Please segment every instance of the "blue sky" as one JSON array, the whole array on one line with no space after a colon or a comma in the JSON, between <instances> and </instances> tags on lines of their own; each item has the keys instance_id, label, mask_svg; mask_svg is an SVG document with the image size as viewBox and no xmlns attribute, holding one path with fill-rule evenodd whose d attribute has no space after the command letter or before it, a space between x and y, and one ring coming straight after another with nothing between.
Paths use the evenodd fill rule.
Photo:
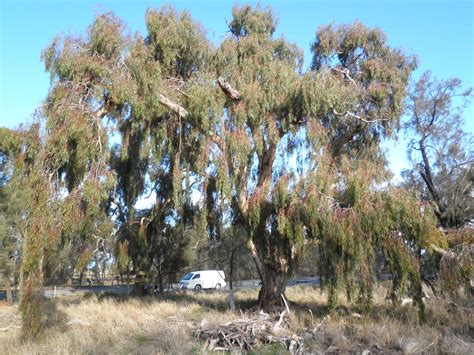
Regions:
<instances>
[{"instance_id":1,"label":"blue sky","mask_svg":"<svg viewBox=\"0 0 474 355\"><path fill-rule=\"evenodd\" d=\"M317 26L330 23L348 23L358 20L371 27L380 27L387 35L390 45L403 48L407 52L418 56L420 63L419 69L415 73L415 78L426 70L431 70L438 78L445 79L458 76L463 82L465 87L474 87L474 27L473 23L474 11L473 1L356 1L260 1L264 5L269 4L280 18L277 34L299 45L305 52L305 64L311 61L309 46L314 39ZM58 33L82 33L92 21L96 14L106 11L112 11L125 21L130 32L145 32L144 15L147 8L158 8L164 3L160 1L78 0L0 0L0 126L14 127L29 120L35 109L48 94L49 78L40 60L40 53ZM226 20L231 20L231 10L236 1L194 1L170 1L179 10L188 9L196 20L202 23L207 30L209 38L218 43L227 34ZM390 142L386 144L389 151L392 169L396 173L407 166L405 150L406 142L402 139L398 142ZM474 105L472 104L463 112L467 130L474 133Z\"/></svg>"}]
</instances>

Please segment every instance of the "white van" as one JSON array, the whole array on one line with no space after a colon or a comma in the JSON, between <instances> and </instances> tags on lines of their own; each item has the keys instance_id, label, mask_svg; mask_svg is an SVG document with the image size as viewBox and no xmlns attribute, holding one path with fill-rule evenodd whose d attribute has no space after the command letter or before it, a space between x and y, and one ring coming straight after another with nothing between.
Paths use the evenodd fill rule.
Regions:
<instances>
[{"instance_id":1,"label":"white van","mask_svg":"<svg viewBox=\"0 0 474 355\"><path fill-rule=\"evenodd\" d=\"M205 270L203 271L194 271L187 274L182 278L180 285L180 289L193 289L197 291L204 289L219 289L226 286L224 271L220 270Z\"/></svg>"}]
</instances>

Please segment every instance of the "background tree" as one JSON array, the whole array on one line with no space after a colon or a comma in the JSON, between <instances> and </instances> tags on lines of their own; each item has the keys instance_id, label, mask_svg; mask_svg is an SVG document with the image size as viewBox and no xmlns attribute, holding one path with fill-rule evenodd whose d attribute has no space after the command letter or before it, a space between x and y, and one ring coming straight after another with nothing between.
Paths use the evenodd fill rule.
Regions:
<instances>
[{"instance_id":1,"label":"background tree","mask_svg":"<svg viewBox=\"0 0 474 355\"><path fill-rule=\"evenodd\" d=\"M230 289L233 289L235 280L242 280L258 278L252 258L248 248L247 231L242 230L240 226L225 228L221 236L218 240L210 240L207 246L206 252L209 268L223 270L225 273L226 279Z\"/></svg>"},{"instance_id":2,"label":"background tree","mask_svg":"<svg viewBox=\"0 0 474 355\"><path fill-rule=\"evenodd\" d=\"M413 87L409 96L408 105L410 117L404 125L405 132L411 138L408 148L408 154L414 168L403 173L406 185L419 190L424 200L432 202L440 225L446 228L451 227L460 227L474 218L474 197L472 193L474 177L474 152L472 148L474 144L473 136L463 130L462 110L471 97L471 88L461 93L461 83L460 79L438 80L429 72L425 72Z\"/></svg>"},{"instance_id":3,"label":"background tree","mask_svg":"<svg viewBox=\"0 0 474 355\"><path fill-rule=\"evenodd\" d=\"M18 279L21 262L21 245L22 239L16 222L17 210L20 205L16 194L9 187L8 183L11 178L13 171L13 165L11 151L11 145L14 134L12 131L5 129L0 129L0 140L3 140L0 144L0 272L2 283L6 290L7 301L13 303L13 292L12 287L16 286Z\"/></svg>"},{"instance_id":4,"label":"background tree","mask_svg":"<svg viewBox=\"0 0 474 355\"><path fill-rule=\"evenodd\" d=\"M29 222L27 216L28 209L24 202L29 198L28 193L24 187L25 177L20 171L22 167L33 164L35 153L35 149L31 149L27 144L21 144L32 139L35 128L34 125L32 127L22 126L15 130L4 128L0 128L0 146L1 168L0 177L1 183L0 192L2 196L0 207L0 212L3 217L4 225L2 229L2 243L4 248L2 251L2 257L5 268L6 277L16 276L18 282L15 282L20 290L20 297L22 294L23 276L20 270L23 260L26 239ZM11 261L15 261L16 265L14 268Z\"/></svg>"}]
</instances>

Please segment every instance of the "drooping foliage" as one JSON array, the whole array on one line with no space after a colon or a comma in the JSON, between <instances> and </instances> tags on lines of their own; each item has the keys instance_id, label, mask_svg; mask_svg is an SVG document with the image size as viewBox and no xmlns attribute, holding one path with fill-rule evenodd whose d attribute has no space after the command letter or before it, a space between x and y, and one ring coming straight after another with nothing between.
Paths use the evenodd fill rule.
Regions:
<instances>
[{"instance_id":1,"label":"drooping foliage","mask_svg":"<svg viewBox=\"0 0 474 355\"><path fill-rule=\"evenodd\" d=\"M468 297L472 294L472 281L474 278L474 267L472 249L474 242L474 232L471 228L452 229L446 233L446 237L448 245L448 250L438 250L442 255L439 263L440 283L440 289L444 295L448 295L456 300L462 293L459 291L464 291L464 295Z\"/></svg>"},{"instance_id":2,"label":"drooping foliage","mask_svg":"<svg viewBox=\"0 0 474 355\"><path fill-rule=\"evenodd\" d=\"M417 252L429 242L438 243L429 211L423 213L414 197L389 186L379 145L381 138L392 135L399 123L409 77L416 60L397 49L390 48L381 30L371 30L360 24L320 27L315 36L312 67L304 71L302 50L282 37L274 37L278 20L270 9L235 6L229 34L216 48L210 44L202 28L186 12L180 13L169 7L146 12L147 36L127 35L123 23L112 14L99 14L85 35L57 37L42 54L52 84L39 123L21 134L16 143L18 164L14 178L27 195L24 214L27 218L22 272L25 282L22 306L25 328L35 336L41 331L40 292L48 257L67 245L79 249L77 265L83 268L86 252L99 239L115 240L119 267L137 272L154 270L170 280L186 261L182 255L191 238L225 244L226 232L243 233L263 284L259 297L262 307L278 303L307 239L318 245L320 275L330 291L330 305L336 305L336 289L345 281L348 296L356 296L363 305L370 305L376 251L384 253L395 276L393 295L409 286L421 300ZM141 206L145 196L149 207Z\"/></svg>"},{"instance_id":3,"label":"drooping foliage","mask_svg":"<svg viewBox=\"0 0 474 355\"><path fill-rule=\"evenodd\" d=\"M136 87L136 99L125 96L125 104L130 106L129 112L119 124L122 137L121 144L115 146L112 164L118 173L119 181L118 202L119 218L122 222L119 238L129 243L130 254L135 271L155 269L159 276L159 282L162 287L164 277L176 277L177 267L185 265L184 248L188 242L183 231L193 223L197 207L192 204L189 188L185 189L192 181L200 163L201 132L195 129L197 118L185 120L184 116L191 116L181 105L177 112L167 109L167 102L174 104L184 100L188 111L190 106L202 111L203 102L198 102L196 96L205 97L206 92L195 92L194 82L202 76L210 48L203 31L186 13L178 14L172 8L166 7L160 10L149 10L146 15L148 36L144 39L138 37L133 39L131 55L125 60L130 71L124 74L132 87ZM156 196L151 211L135 211L135 202L145 193ZM146 106L142 107L142 102L147 102Z\"/></svg>"},{"instance_id":4,"label":"drooping foliage","mask_svg":"<svg viewBox=\"0 0 474 355\"><path fill-rule=\"evenodd\" d=\"M441 235L434 227L434 217L430 210L423 211L417 197L404 190L392 188L375 188L374 184L380 184L384 179L380 174L381 167L363 160L353 161L345 160L341 167L342 175L333 170L329 181L331 186L320 191L312 178L304 204L309 206L304 217L307 221L308 234L319 241L319 265L323 283L327 284L329 291L329 306L335 306L338 288L343 285L350 301L353 297L364 307L371 307L373 285L376 275L376 255L381 252L394 278L391 297L395 303L403 292L412 291L415 301L422 307L418 254L430 243L438 243Z\"/></svg>"},{"instance_id":5,"label":"drooping foliage","mask_svg":"<svg viewBox=\"0 0 474 355\"><path fill-rule=\"evenodd\" d=\"M16 144L18 148L15 154L15 172L12 178L12 185L24 192L21 218L25 220L21 275L21 308L25 335L34 337L40 334L43 326L42 303L42 288L49 265L63 248L72 245L79 247L85 243L93 243L94 237L110 236L111 222L103 209L109 198L109 192L115 184L115 175L108 166L108 138L101 108L97 109L98 102L104 93L100 86L109 70L108 65L119 57L120 48L104 43L103 30L96 30L95 26L106 25L105 17L100 17L91 28L86 39L79 39L75 42L70 38L62 42L55 40L43 54L46 68L51 74L51 87L38 123L19 133ZM115 23L107 24L112 28Z\"/></svg>"}]
</instances>

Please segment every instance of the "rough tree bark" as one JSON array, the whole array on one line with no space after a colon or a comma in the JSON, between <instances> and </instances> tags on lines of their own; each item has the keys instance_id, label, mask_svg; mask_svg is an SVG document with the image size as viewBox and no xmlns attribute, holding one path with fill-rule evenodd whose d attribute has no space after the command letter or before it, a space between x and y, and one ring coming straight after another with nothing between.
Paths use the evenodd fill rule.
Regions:
<instances>
[{"instance_id":1,"label":"rough tree bark","mask_svg":"<svg viewBox=\"0 0 474 355\"><path fill-rule=\"evenodd\" d=\"M233 246L229 262L229 306L232 311L236 310L235 309L235 299L233 287L233 283L234 263L234 259L237 248Z\"/></svg>"},{"instance_id":2,"label":"rough tree bark","mask_svg":"<svg viewBox=\"0 0 474 355\"><path fill-rule=\"evenodd\" d=\"M262 218L259 225L253 237L253 243L261 265L260 275L262 283L262 286L259 292L258 301L261 308L270 308L283 305L281 295L285 293L290 267L292 260L289 260L284 249L278 240L279 236L268 231L266 227L268 219L273 214L273 205L269 203L261 209Z\"/></svg>"},{"instance_id":3,"label":"rough tree bark","mask_svg":"<svg viewBox=\"0 0 474 355\"><path fill-rule=\"evenodd\" d=\"M158 284L160 293L163 293L164 291L163 275L161 270L161 266L160 268L157 268L158 278L159 279Z\"/></svg>"},{"instance_id":4,"label":"rough tree bark","mask_svg":"<svg viewBox=\"0 0 474 355\"><path fill-rule=\"evenodd\" d=\"M259 304L262 308L268 308L274 306L282 306L282 300L281 295L285 293L288 277L288 269L285 264L273 263L269 260L263 264L263 275L262 286L259 292L258 300Z\"/></svg>"}]
</instances>

